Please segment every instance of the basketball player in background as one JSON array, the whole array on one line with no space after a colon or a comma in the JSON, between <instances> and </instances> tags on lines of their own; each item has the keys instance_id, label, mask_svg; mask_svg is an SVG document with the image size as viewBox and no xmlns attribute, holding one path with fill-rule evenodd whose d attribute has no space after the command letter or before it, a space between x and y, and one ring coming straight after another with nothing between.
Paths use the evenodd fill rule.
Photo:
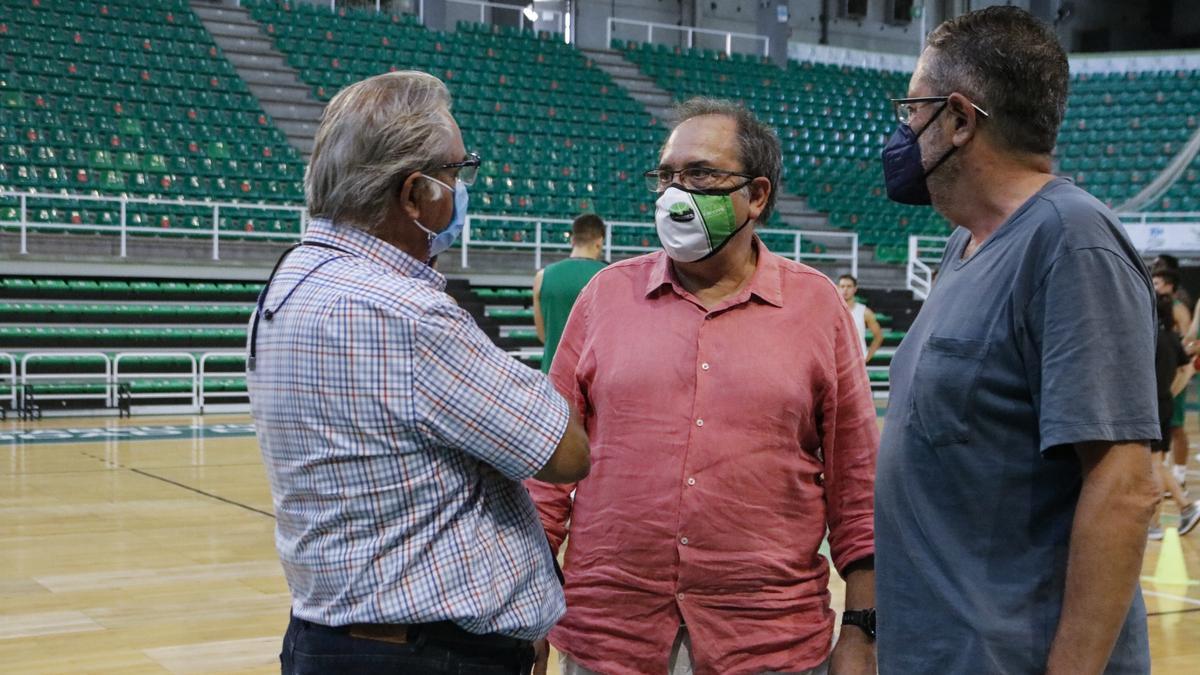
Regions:
<instances>
[{"instance_id":1,"label":"basketball player in background","mask_svg":"<svg viewBox=\"0 0 1200 675\"><path fill-rule=\"evenodd\" d=\"M838 279L838 286L849 310L854 320L854 324L864 351L867 366L884 341L883 332L874 311L865 305L857 302L856 294L858 289L857 279L853 275L845 274ZM869 330L872 335L871 345L867 347L865 333Z\"/></svg>"}]
</instances>

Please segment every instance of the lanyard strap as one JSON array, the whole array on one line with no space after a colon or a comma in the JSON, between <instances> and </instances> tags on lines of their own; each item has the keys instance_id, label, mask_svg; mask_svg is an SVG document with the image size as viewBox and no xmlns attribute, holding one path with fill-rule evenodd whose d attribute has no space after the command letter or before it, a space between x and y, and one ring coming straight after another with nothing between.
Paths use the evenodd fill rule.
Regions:
<instances>
[{"instance_id":1,"label":"lanyard strap","mask_svg":"<svg viewBox=\"0 0 1200 675\"><path fill-rule=\"evenodd\" d=\"M272 321L274 317L302 284L322 267L331 262L354 256L352 252L336 246L319 242L301 242L294 245L283 252L275 264L257 300L255 312L251 326L249 353L246 366L249 371L254 371L256 367L257 343L257 336L260 319ZM279 303L272 309L264 308L265 300L271 284L275 275L284 261L294 251L301 246L310 246L332 250L347 254L325 259L310 270L293 286Z\"/></svg>"}]
</instances>

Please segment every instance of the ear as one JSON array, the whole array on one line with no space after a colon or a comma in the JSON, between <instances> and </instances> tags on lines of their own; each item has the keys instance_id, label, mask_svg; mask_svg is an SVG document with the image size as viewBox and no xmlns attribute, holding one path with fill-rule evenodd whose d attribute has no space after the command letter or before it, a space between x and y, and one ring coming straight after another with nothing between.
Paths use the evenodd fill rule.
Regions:
<instances>
[{"instance_id":1,"label":"ear","mask_svg":"<svg viewBox=\"0 0 1200 675\"><path fill-rule=\"evenodd\" d=\"M960 147L966 145L978 131L978 125L982 117L976 109L966 97L959 93L954 93L949 96L946 104L947 108L946 113L952 120L954 132L951 142Z\"/></svg>"},{"instance_id":2,"label":"ear","mask_svg":"<svg viewBox=\"0 0 1200 675\"><path fill-rule=\"evenodd\" d=\"M757 220L765 208L773 187L769 179L761 176L754 179L748 184L749 192L748 199L752 220Z\"/></svg>"},{"instance_id":3,"label":"ear","mask_svg":"<svg viewBox=\"0 0 1200 675\"><path fill-rule=\"evenodd\" d=\"M414 172L401 183L395 195L395 205L410 219L419 221L421 213L421 206L418 202L418 197L423 199L424 195L418 184L421 176L420 172Z\"/></svg>"}]
</instances>

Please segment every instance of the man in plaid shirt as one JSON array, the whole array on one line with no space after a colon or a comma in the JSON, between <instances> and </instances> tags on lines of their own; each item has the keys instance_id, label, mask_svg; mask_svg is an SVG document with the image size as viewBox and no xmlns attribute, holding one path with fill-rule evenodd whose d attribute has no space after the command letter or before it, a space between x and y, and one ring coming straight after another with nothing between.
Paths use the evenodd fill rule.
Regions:
<instances>
[{"instance_id":1,"label":"man in plaid shirt","mask_svg":"<svg viewBox=\"0 0 1200 675\"><path fill-rule=\"evenodd\" d=\"M283 673L339 672L528 673L534 658L533 641L541 640L566 609L548 544L522 480L530 477L568 483L587 475L590 460L585 432L544 376L518 363L489 341L473 320L444 293L445 279L425 263L458 236L479 159L465 151L444 84L433 76L413 71L379 75L346 88L326 108L306 178L307 203L313 218L301 244L283 257L262 295L251 328L248 382L253 414L277 515L276 542L292 597L292 615L281 653Z\"/></svg>"}]
</instances>

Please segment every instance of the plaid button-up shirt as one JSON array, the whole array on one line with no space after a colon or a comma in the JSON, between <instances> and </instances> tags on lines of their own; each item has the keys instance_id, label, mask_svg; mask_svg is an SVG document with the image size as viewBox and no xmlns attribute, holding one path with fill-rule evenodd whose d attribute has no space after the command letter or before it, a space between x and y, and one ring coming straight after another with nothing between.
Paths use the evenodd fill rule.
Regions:
<instances>
[{"instance_id":1,"label":"plaid button-up shirt","mask_svg":"<svg viewBox=\"0 0 1200 675\"><path fill-rule=\"evenodd\" d=\"M332 626L360 623L417 623L452 620L468 631L533 639L544 636L565 611L563 596L535 509L521 481L539 471L553 453L567 426L569 408L541 374L519 363L500 350L444 292L445 279L429 267L379 239L355 229L313 220L303 240L342 250L302 245L280 266L263 302L274 318L260 321L255 369L247 375L252 411L277 515L276 542L298 618Z\"/></svg>"}]
</instances>

